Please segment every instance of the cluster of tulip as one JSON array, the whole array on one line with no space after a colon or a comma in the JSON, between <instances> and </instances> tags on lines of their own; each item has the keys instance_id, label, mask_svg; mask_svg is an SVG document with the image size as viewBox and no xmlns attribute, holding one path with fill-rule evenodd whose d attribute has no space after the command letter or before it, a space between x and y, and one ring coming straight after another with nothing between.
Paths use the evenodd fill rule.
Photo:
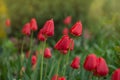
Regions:
<instances>
[{"instance_id":1,"label":"cluster of tulip","mask_svg":"<svg viewBox=\"0 0 120 80\"><path fill-rule=\"evenodd\" d=\"M62 34L63 32L63 35L61 39L55 44L54 48L59 51L62 55L66 55L67 56L66 61L66 65L65 67L67 66L68 65L70 50L71 52L74 48L74 39L69 36L69 32L74 36L81 36L82 34L82 25L81 21L79 21L75 23L70 29L70 31L68 28L64 28ZM100 57L96 57L96 55L94 54L89 54L86 58L84 64L84 66L83 66L85 70L90 71L92 75L100 77L105 76L108 74L109 70L109 69L104 58ZM47 21L46 22L43 27L44 28L41 28L37 36L38 40L42 41L45 44L48 37L50 37L54 35L54 23L53 19ZM22 33L25 35L29 36L31 34L31 30L33 33L33 31L37 31L38 29L37 23L35 18L31 19L31 21L25 24L22 29ZM44 79L42 78L43 74L42 76L43 70L43 62L44 58L48 58L47 59L52 57L51 50L47 47L46 49L45 47L44 45L43 52L45 54L42 54L41 63L41 69L40 78L41 76L40 80ZM58 75L59 69L60 60L61 58L58 61L59 65L58 63L57 73L53 76L51 80L66 80L65 74L66 70L66 67L64 70L63 76L62 77ZM78 69L80 66L80 57L78 56L76 56L71 63L70 67L74 69ZM120 80L120 69L118 69L113 73L112 78L111 80ZM31 60L31 62L32 66L36 65L37 61L37 57L36 55L32 55ZM68 16L66 19L65 17L64 24L69 25L71 22L71 16ZM29 52L27 52L26 55L27 59L29 56L31 51ZM10 23L11 22L7 20L7 23L5 24L9 25Z\"/></svg>"}]
</instances>

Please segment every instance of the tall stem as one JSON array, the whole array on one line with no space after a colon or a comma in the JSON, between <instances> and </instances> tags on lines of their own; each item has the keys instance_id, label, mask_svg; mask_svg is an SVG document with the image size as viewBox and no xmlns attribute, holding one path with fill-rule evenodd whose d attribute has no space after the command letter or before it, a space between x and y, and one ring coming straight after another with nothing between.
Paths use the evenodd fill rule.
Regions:
<instances>
[{"instance_id":1,"label":"tall stem","mask_svg":"<svg viewBox=\"0 0 120 80\"><path fill-rule=\"evenodd\" d=\"M56 74L58 74L59 70L60 64L62 57L62 55L60 55L60 57L58 61L58 64Z\"/></svg>"},{"instance_id":2,"label":"tall stem","mask_svg":"<svg viewBox=\"0 0 120 80\"><path fill-rule=\"evenodd\" d=\"M42 56L41 60L41 64L40 75L40 80L42 80L43 67L44 55L43 57L44 53L44 50L46 45L46 41L45 40L43 47Z\"/></svg>"},{"instance_id":3,"label":"tall stem","mask_svg":"<svg viewBox=\"0 0 120 80\"><path fill-rule=\"evenodd\" d=\"M45 77L46 79L47 70L48 60L46 60L46 64L45 73Z\"/></svg>"},{"instance_id":4,"label":"tall stem","mask_svg":"<svg viewBox=\"0 0 120 80\"><path fill-rule=\"evenodd\" d=\"M68 65L69 58L70 52L70 48L68 51L67 58L65 58L66 63L65 67L63 71L63 75L65 75L67 65Z\"/></svg>"}]
</instances>

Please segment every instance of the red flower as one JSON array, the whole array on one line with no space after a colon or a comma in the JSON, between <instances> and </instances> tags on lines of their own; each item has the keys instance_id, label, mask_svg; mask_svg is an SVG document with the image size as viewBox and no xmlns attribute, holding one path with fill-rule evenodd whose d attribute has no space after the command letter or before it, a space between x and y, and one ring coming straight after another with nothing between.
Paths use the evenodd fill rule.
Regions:
<instances>
[{"instance_id":1,"label":"red flower","mask_svg":"<svg viewBox=\"0 0 120 80\"><path fill-rule=\"evenodd\" d=\"M64 20L64 22L63 20L64 24L68 25L72 23L71 22L72 17L71 16L67 16Z\"/></svg>"},{"instance_id":2,"label":"red flower","mask_svg":"<svg viewBox=\"0 0 120 80\"><path fill-rule=\"evenodd\" d=\"M31 61L32 65L35 65L37 61L37 57L34 55L33 54Z\"/></svg>"},{"instance_id":3,"label":"red flower","mask_svg":"<svg viewBox=\"0 0 120 80\"><path fill-rule=\"evenodd\" d=\"M73 61L72 60L71 67L74 69L78 69L80 66L80 57L76 56Z\"/></svg>"},{"instance_id":4,"label":"red flower","mask_svg":"<svg viewBox=\"0 0 120 80\"><path fill-rule=\"evenodd\" d=\"M112 79L110 80L120 80L120 69L118 69L114 71L112 75Z\"/></svg>"},{"instance_id":5,"label":"red flower","mask_svg":"<svg viewBox=\"0 0 120 80\"><path fill-rule=\"evenodd\" d=\"M68 50L61 50L59 51L63 54L67 54Z\"/></svg>"},{"instance_id":6,"label":"red flower","mask_svg":"<svg viewBox=\"0 0 120 80\"><path fill-rule=\"evenodd\" d=\"M84 68L89 71L91 71L95 70L95 69L97 66L97 58L95 54L89 54L86 58L84 64Z\"/></svg>"},{"instance_id":7,"label":"red flower","mask_svg":"<svg viewBox=\"0 0 120 80\"><path fill-rule=\"evenodd\" d=\"M47 58L51 58L52 54L51 56L51 52L49 48L46 48L44 52L44 57Z\"/></svg>"},{"instance_id":8,"label":"red flower","mask_svg":"<svg viewBox=\"0 0 120 80\"><path fill-rule=\"evenodd\" d=\"M51 80L58 80L58 75L54 75Z\"/></svg>"},{"instance_id":9,"label":"red flower","mask_svg":"<svg viewBox=\"0 0 120 80\"><path fill-rule=\"evenodd\" d=\"M106 76L108 74L109 70L105 60L101 57L97 59L97 66L95 70L94 75L99 76Z\"/></svg>"},{"instance_id":10,"label":"red flower","mask_svg":"<svg viewBox=\"0 0 120 80\"><path fill-rule=\"evenodd\" d=\"M37 38L38 36L38 40L43 41L47 40L46 39L46 38L43 34L39 32Z\"/></svg>"},{"instance_id":11,"label":"red flower","mask_svg":"<svg viewBox=\"0 0 120 80\"><path fill-rule=\"evenodd\" d=\"M76 36L80 36L82 33L82 23L79 21L75 23L70 30L70 33Z\"/></svg>"},{"instance_id":12,"label":"red flower","mask_svg":"<svg viewBox=\"0 0 120 80\"><path fill-rule=\"evenodd\" d=\"M68 28L64 28L62 32L63 35L68 35L69 31Z\"/></svg>"},{"instance_id":13,"label":"red flower","mask_svg":"<svg viewBox=\"0 0 120 80\"><path fill-rule=\"evenodd\" d=\"M64 77L59 77L58 80L66 80L66 78Z\"/></svg>"},{"instance_id":14,"label":"red flower","mask_svg":"<svg viewBox=\"0 0 120 80\"><path fill-rule=\"evenodd\" d=\"M46 22L43 27L42 29L42 33L46 36L53 36L54 34L54 23L53 19L47 21Z\"/></svg>"},{"instance_id":15,"label":"red flower","mask_svg":"<svg viewBox=\"0 0 120 80\"><path fill-rule=\"evenodd\" d=\"M30 26L31 30L36 31L38 28L37 23L35 18L32 18L30 22Z\"/></svg>"},{"instance_id":16,"label":"red flower","mask_svg":"<svg viewBox=\"0 0 120 80\"><path fill-rule=\"evenodd\" d=\"M10 27L11 24L10 19L6 19L6 22L5 23L7 27Z\"/></svg>"},{"instance_id":17,"label":"red flower","mask_svg":"<svg viewBox=\"0 0 120 80\"><path fill-rule=\"evenodd\" d=\"M26 23L23 27L22 29L22 33L25 35L30 35L30 23Z\"/></svg>"},{"instance_id":18,"label":"red flower","mask_svg":"<svg viewBox=\"0 0 120 80\"><path fill-rule=\"evenodd\" d=\"M69 36L65 35L56 43L55 48L55 49L60 50L68 50L69 48Z\"/></svg>"}]
</instances>

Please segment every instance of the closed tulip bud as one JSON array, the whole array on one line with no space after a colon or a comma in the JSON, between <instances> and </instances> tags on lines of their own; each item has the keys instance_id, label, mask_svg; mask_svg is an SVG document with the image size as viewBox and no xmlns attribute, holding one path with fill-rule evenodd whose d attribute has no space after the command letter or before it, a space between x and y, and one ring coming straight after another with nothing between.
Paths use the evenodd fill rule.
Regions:
<instances>
[{"instance_id":1,"label":"closed tulip bud","mask_svg":"<svg viewBox=\"0 0 120 80\"><path fill-rule=\"evenodd\" d=\"M59 77L58 80L66 80L66 78L64 77Z\"/></svg>"},{"instance_id":2,"label":"closed tulip bud","mask_svg":"<svg viewBox=\"0 0 120 80\"><path fill-rule=\"evenodd\" d=\"M37 23L35 18L32 18L30 22L30 27L32 31L36 31L38 28Z\"/></svg>"},{"instance_id":3,"label":"closed tulip bud","mask_svg":"<svg viewBox=\"0 0 120 80\"><path fill-rule=\"evenodd\" d=\"M63 54L67 54L68 50L61 50L59 51Z\"/></svg>"},{"instance_id":4,"label":"closed tulip bud","mask_svg":"<svg viewBox=\"0 0 120 80\"><path fill-rule=\"evenodd\" d=\"M68 28L64 28L62 32L63 35L68 35L69 31Z\"/></svg>"},{"instance_id":5,"label":"closed tulip bud","mask_svg":"<svg viewBox=\"0 0 120 80\"><path fill-rule=\"evenodd\" d=\"M55 48L55 49L60 50L68 50L69 48L69 36L65 35L56 43Z\"/></svg>"},{"instance_id":6,"label":"closed tulip bud","mask_svg":"<svg viewBox=\"0 0 120 80\"><path fill-rule=\"evenodd\" d=\"M74 69L78 69L80 66L80 57L76 56L73 61L72 60L71 67Z\"/></svg>"},{"instance_id":7,"label":"closed tulip bud","mask_svg":"<svg viewBox=\"0 0 120 80\"><path fill-rule=\"evenodd\" d=\"M44 35L49 37L54 35L54 23L53 19L47 21L46 22L43 27L42 30L42 32Z\"/></svg>"},{"instance_id":8,"label":"closed tulip bud","mask_svg":"<svg viewBox=\"0 0 120 80\"><path fill-rule=\"evenodd\" d=\"M101 57L97 59L97 66L95 70L94 75L99 76L106 76L108 74L109 70L105 60Z\"/></svg>"},{"instance_id":9,"label":"closed tulip bud","mask_svg":"<svg viewBox=\"0 0 120 80\"><path fill-rule=\"evenodd\" d=\"M37 57L34 55L33 54L31 61L32 65L35 65L37 61Z\"/></svg>"},{"instance_id":10,"label":"closed tulip bud","mask_svg":"<svg viewBox=\"0 0 120 80\"><path fill-rule=\"evenodd\" d=\"M30 28L30 23L26 23L23 27L22 29L22 33L25 35L30 35L30 31L31 33Z\"/></svg>"},{"instance_id":11,"label":"closed tulip bud","mask_svg":"<svg viewBox=\"0 0 120 80\"><path fill-rule=\"evenodd\" d=\"M64 22L63 20L64 24L68 25L72 23L71 22L72 17L71 16L67 16L64 20Z\"/></svg>"},{"instance_id":12,"label":"closed tulip bud","mask_svg":"<svg viewBox=\"0 0 120 80\"><path fill-rule=\"evenodd\" d=\"M112 79L110 80L120 80L120 69L118 69L114 71L112 75Z\"/></svg>"},{"instance_id":13,"label":"closed tulip bud","mask_svg":"<svg viewBox=\"0 0 120 80\"><path fill-rule=\"evenodd\" d=\"M48 48L46 48L44 52L44 57L47 58L51 58L52 55L50 49Z\"/></svg>"},{"instance_id":14,"label":"closed tulip bud","mask_svg":"<svg viewBox=\"0 0 120 80\"><path fill-rule=\"evenodd\" d=\"M97 58L95 54L89 54L86 58L84 64L84 69L85 69L89 71L94 71L97 66Z\"/></svg>"},{"instance_id":15,"label":"closed tulip bud","mask_svg":"<svg viewBox=\"0 0 120 80\"><path fill-rule=\"evenodd\" d=\"M58 80L58 75L54 75L51 80Z\"/></svg>"},{"instance_id":16,"label":"closed tulip bud","mask_svg":"<svg viewBox=\"0 0 120 80\"><path fill-rule=\"evenodd\" d=\"M75 36L80 36L82 33L82 23L79 21L75 23L70 30L70 33L74 35Z\"/></svg>"},{"instance_id":17,"label":"closed tulip bud","mask_svg":"<svg viewBox=\"0 0 120 80\"><path fill-rule=\"evenodd\" d=\"M6 19L5 25L8 27L12 26L11 25L11 23L10 19Z\"/></svg>"},{"instance_id":18,"label":"closed tulip bud","mask_svg":"<svg viewBox=\"0 0 120 80\"><path fill-rule=\"evenodd\" d=\"M43 41L45 41L47 39L43 34L39 32L37 38L38 36L38 40Z\"/></svg>"}]
</instances>

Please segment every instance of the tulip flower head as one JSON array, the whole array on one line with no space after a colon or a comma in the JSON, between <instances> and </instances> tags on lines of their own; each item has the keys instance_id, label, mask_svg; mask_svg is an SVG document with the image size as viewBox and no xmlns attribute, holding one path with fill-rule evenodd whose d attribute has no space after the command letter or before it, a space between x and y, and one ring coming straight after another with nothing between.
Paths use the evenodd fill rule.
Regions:
<instances>
[{"instance_id":1,"label":"tulip flower head","mask_svg":"<svg viewBox=\"0 0 120 80\"><path fill-rule=\"evenodd\" d=\"M34 55L33 54L31 61L32 65L35 65L37 61L37 57Z\"/></svg>"},{"instance_id":2,"label":"tulip flower head","mask_svg":"<svg viewBox=\"0 0 120 80\"><path fill-rule=\"evenodd\" d=\"M43 34L39 32L37 38L38 36L38 40L43 41L45 41L47 39Z\"/></svg>"},{"instance_id":3,"label":"tulip flower head","mask_svg":"<svg viewBox=\"0 0 120 80\"><path fill-rule=\"evenodd\" d=\"M58 80L66 80L66 78L64 77L59 77Z\"/></svg>"},{"instance_id":4,"label":"tulip flower head","mask_svg":"<svg viewBox=\"0 0 120 80\"><path fill-rule=\"evenodd\" d=\"M52 55L50 49L48 48L46 48L44 52L44 57L47 58L51 58Z\"/></svg>"},{"instance_id":5,"label":"tulip flower head","mask_svg":"<svg viewBox=\"0 0 120 80\"><path fill-rule=\"evenodd\" d=\"M37 23L35 18L32 18L30 22L30 27L32 31L36 31L38 28Z\"/></svg>"},{"instance_id":6,"label":"tulip flower head","mask_svg":"<svg viewBox=\"0 0 120 80\"><path fill-rule=\"evenodd\" d=\"M64 22L63 20L64 24L68 25L71 24L72 17L71 16L67 16L64 20Z\"/></svg>"},{"instance_id":7,"label":"tulip flower head","mask_svg":"<svg viewBox=\"0 0 120 80\"><path fill-rule=\"evenodd\" d=\"M74 69L78 69L80 66L80 57L78 56L76 56L73 61L72 60L71 67Z\"/></svg>"},{"instance_id":8,"label":"tulip flower head","mask_svg":"<svg viewBox=\"0 0 120 80\"><path fill-rule=\"evenodd\" d=\"M10 19L6 19L5 25L8 27L12 26L11 25L11 23Z\"/></svg>"},{"instance_id":9,"label":"tulip flower head","mask_svg":"<svg viewBox=\"0 0 120 80\"><path fill-rule=\"evenodd\" d=\"M31 32L30 29L30 23L26 23L23 27L22 29L22 33L25 35L28 35L29 36Z\"/></svg>"},{"instance_id":10,"label":"tulip flower head","mask_svg":"<svg viewBox=\"0 0 120 80\"><path fill-rule=\"evenodd\" d=\"M106 76L108 74L109 70L105 60L101 57L97 59L97 66L95 70L94 75L99 76Z\"/></svg>"},{"instance_id":11,"label":"tulip flower head","mask_svg":"<svg viewBox=\"0 0 120 80\"><path fill-rule=\"evenodd\" d=\"M118 69L113 72L111 80L120 80L120 68Z\"/></svg>"},{"instance_id":12,"label":"tulip flower head","mask_svg":"<svg viewBox=\"0 0 120 80\"><path fill-rule=\"evenodd\" d=\"M84 64L84 69L85 69L89 71L94 71L97 66L97 58L95 54L89 54L86 58Z\"/></svg>"},{"instance_id":13,"label":"tulip flower head","mask_svg":"<svg viewBox=\"0 0 120 80\"><path fill-rule=\"evenodd\" d=\"M47 21L46 22L43 27L42 29L42 33L46 36L50 37L54 35L54 23L53 19Z\"/></svg>"},{"instance_id":14,"label":"tulip flower head","mask_svg":"<svg viewBox=\"0 0 120 80\"><path fill-rule=\"evenodd\" d=\"M75 23L70 30L70 33L74 35L75 36L80 36L82 33L82 23L79 21Z\"/></svg>"},{"instance_id":15,"label":"tulip flower head","mask_svg":"<svg viewBox=\"0 0 120 80\"><path fill-rule=\"evenodd\" d=\"M68 35L69 31L69 29L68 28L64 28L62 32L63 35Z\"/></svg>"},{"instance_id":16,"label":"tulip flower head","mask_svg":"<svg viewBox=\"0 0 120 80\"><path fill-rule=\"evenodd\" d=\"M54 75L51 80L58 80L58 75Z\"/></svg>"}]
</instances>

